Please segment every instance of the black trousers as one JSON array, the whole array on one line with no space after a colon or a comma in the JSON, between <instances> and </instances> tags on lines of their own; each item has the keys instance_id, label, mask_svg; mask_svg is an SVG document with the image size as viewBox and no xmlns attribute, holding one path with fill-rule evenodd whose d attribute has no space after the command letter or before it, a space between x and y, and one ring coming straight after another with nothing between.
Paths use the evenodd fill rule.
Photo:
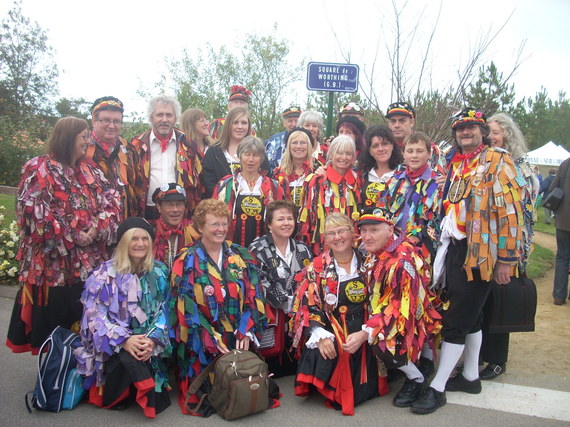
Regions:
<instances>
[{"instance_id":1,"label":"black trousers","mask_svg":"<svg viewBox=\"0 0 570 427\"><path fill-rule=\"evenodd\" d=\"M464 268L464 264L468 248L465 239L456 243L451 244L446 255L446 290L450 308L443 313L443 323L442 334L444 341L456 344L465 344L466 335L482 330L483 308L490 291L490 282L482 280L479 270L473 269L473 281L468 281L466 272Z\"/></svg>"},{"instance_id":2,"label":"black trousers","mask_svg":"<svg viewBox=\"0 0 570 427\"><path fill-rule=\"evenodd\" d=\"M501 365L506 363L508 358L509 341L510 333L489 333L483 327L483 337L481 351L481 359L485 362Z\"/></svg>"}]
</instances>

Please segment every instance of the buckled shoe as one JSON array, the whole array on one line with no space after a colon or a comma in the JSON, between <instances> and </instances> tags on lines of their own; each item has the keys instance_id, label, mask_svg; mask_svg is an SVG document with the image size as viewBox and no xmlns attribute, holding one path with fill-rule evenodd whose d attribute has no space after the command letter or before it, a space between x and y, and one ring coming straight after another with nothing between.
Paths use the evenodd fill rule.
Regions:
<instances>
[{"instance_id":1,"label":"buckled shoe","mask_svg":"<svg viewBox=\"0 0 570 427\"><path fill-rule=\"evenodd\" d=\"M490 363L480 372L480 376L479 374L481 380L491 380L502 374L506 371L506 364L496 364Z\"/></svg>"}]
</instances>

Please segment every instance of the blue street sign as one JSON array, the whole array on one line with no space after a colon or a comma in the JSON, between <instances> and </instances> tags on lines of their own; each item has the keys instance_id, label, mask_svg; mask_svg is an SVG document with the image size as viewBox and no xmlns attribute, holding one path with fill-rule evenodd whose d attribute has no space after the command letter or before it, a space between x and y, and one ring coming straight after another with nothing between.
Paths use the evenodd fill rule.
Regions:
<instances>
[{"instance_id":1,"label":"blue street sign","mask_svg":"<svg viewBox=\"0 0 570 427\"><path fill-rule=\"evenodd\" d=\"M329 63L315 62L308 63L307 78L307 89L317 91L344 92L356 92L358 89L358 83L359 69L358 65L352 64Z\"/></svg>"}]
</instances>

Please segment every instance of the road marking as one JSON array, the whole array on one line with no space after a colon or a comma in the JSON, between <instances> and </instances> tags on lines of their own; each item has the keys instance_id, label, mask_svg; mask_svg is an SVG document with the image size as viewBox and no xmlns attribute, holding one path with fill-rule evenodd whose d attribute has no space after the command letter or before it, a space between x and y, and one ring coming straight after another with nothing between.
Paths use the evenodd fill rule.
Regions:
<instances>
[{"instance_id":1,"label":"road marking","mask_svg":"<svg viewBox=\"0 0 570 427\"><path fill-rule=\"evenodd\" d=\"M570 392L557 391L547 389L492 382L484 382L482 392L476 395L459 392L446 392L447 402L461 405L495 410L512 413L564 421L570 421Z\"/></svg>"}]
</instances>

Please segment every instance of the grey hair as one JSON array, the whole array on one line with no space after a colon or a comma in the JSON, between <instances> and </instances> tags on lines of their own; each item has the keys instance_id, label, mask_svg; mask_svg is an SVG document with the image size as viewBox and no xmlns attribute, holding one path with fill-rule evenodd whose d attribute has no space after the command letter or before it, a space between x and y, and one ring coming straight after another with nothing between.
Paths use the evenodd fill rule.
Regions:
<instances>
[{"instance_id":1,"label":"grey hair","mask_svg":"<svg viewBox=\"0 0 570 427\"><path fill-rule=\"evenodd\" d=\"M259 154L262 164L265 159L265 147L263 141L259 138L251 136L246 136L239 144L237 150L237 157L241 159L241 155L245 153L252 152Z\"/></svg>"},{"instance_id":2,"label":"grey hair","mask_svg":"<svg viewBox=\"0 0 570 427\"><path fill-rule=\"evenodd\" d=\"M168 104L172 106L175 116L175 121L177 124L181 114L181 106L179 102L176 98L168 96L161 95L153 98L150 102L148 107L147 114L150 123L152 120L152 116L158 103Z\"/></svg>"},{"instance_id":3,"label":"grey hair","mask_svg":"<svg viewBox=\"0 0 570 427\"><path fill-rule=\"evenodd\" d=\"M525 156L528 150L524 136L522 132L511 116L508 113L500 112L495 114L487 120L487 124L495 122L500 126L504 133L505 143L505 149L509 152L514 160L517 160Z\"/></svg>"},{"instance_id":4,"label":"grey hair","mask_svg":"<svg viewBox=\"0 0 570 427\"><path fill-rule=\"evenodd\" d=\"M356 156L356 152L355 143L352 138L346 135L340 135L332 140L329 150L327 154L327 161L330 161L337 152L343 152L348 149L352 150L354 158Z\"/></svg>"},{"instance_id":5,"label":"grey hair","mask_svg":"<svg viewBox=\"0 0 570 427\"><path fill-rule=\"evenodd\" d=\"M308 110L303 112L302 112L298 119L297 127L304 127L304 123L316 123L319 128L319 137L322 137L324 130L324 120L322 115L320 112L313 110Z\"/></svg>"}]
</instances>

